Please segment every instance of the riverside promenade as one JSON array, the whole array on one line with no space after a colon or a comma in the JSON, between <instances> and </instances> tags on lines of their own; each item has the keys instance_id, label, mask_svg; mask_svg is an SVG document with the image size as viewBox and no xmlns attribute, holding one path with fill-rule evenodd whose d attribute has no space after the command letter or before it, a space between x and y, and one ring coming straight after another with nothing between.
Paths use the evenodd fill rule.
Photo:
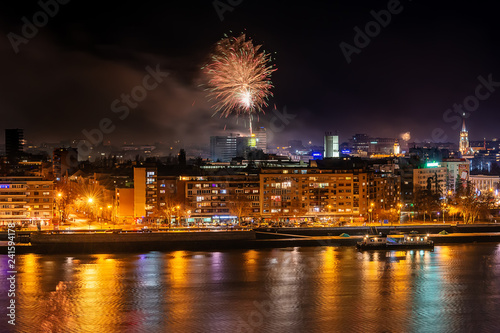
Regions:
<instances>
[{"instance_id":1,"label":"riverside promenade","mask_svg":"<svg viewBox=\"0 0 500 333\"><path fill-rule=\"evenodd\" d=\"M147 229L129 230L118 229L106 230L20 231L16 232L16 252L20 254L25 253L104 253L182 250L215 250L239 248L275 248L305 246L353 246L362 239L365 234L392 234L416 232L429 235L429 239L436 244L488 242L500 242L500 224L484 224L466 225L446 224L417 224L411 225L338 227L278 228L259 228L255 229L241 228L186 228L151 230ZM0 251L7 253L6 235L0 234Z\"/></svg>"}]
</instances>

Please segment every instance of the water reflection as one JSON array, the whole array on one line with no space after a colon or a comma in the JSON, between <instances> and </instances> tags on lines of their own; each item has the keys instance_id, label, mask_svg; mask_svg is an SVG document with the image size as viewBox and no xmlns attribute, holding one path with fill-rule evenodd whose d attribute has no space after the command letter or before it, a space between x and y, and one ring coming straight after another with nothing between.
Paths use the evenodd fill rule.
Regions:
<instances>
[{"instance_id":1,"label":"water reflection","mask_svg":"<svg viewBox=\"0 0 500 333\"><path fill-rule=\"evenodd\" d=\"M434 252L426 251L359 252L351 248L326 247L228 251L224 252L199 252L179 251L167 253L154 252L134 255L53 256L21 255L17 258L18 310L18 332L224 332L383 331L404 332L495 331L500 318L500 244L472 244L436 247ZM1 284L0 301L6 303L6 285ZM0 278L5 279L7 271L3 269ZM4 265L6 256L1 256L0 261Z\"/></svg>"}]
</instances>

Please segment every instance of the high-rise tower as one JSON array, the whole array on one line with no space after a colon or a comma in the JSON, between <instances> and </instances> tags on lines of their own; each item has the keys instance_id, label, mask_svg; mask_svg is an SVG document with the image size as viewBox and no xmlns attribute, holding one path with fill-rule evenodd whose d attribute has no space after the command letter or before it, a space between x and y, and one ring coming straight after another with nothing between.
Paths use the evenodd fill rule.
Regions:
<instances>
[{"instance_id":1,"label":"high-rise tower","mask_svg":"<svg viewBox=\"0 0 500 333\"><path fill-rule=\"evenodd\" d=\"M22 129L5 129L5 145L6 155L10 162L10 163L15 164L18 162L22 155L23 151L24 138Z\"/></svg>"},{"instance_id":2,"label":"high-rise tower","mask_svg":"<svg viewBox=\"0 0 500 333\"><path fill-rule=\"evenodd\" d=\"M324 157L327 158L337 158L340 156L339 151L339 136L335 135L331 132L326 132L324 138Z\"/></svg>"}]
</instances>

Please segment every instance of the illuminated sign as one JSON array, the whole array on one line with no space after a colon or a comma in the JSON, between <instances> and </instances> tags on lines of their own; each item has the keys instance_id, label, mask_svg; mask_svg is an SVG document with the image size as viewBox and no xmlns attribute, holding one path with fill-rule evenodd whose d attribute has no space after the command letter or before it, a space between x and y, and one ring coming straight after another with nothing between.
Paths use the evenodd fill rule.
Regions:
<instances>
[{"instance_id":1,"label":"illuminated sign","mask_svg":"<svg viewBox=\"0 0 500 333\"><path fill-rule=\"evenodd\" d=\"M428 162L426 165L427 168L438 167L440 166L438 162Z\"/></svg>"},{"instance_id":2,"label":"illuminated sign","mask_svg":"<svg viewBox=\"0 0 500 333\"><path fill-rule=\"evenodd\" d=\"M313 160L319 160L323 158L323 154L322 152L314 151L311 153Z\"/></svg>"},{"instance_id":3,"label":"illuminated sign","mask_svg":"<svg viewBox=\"0 0 500 333\"><path fill-rule=\"evenodd\" d=\"M0 189L9 189L10 187L10 185L4 184L0 184Z\"/></svg>"}]
</instances>

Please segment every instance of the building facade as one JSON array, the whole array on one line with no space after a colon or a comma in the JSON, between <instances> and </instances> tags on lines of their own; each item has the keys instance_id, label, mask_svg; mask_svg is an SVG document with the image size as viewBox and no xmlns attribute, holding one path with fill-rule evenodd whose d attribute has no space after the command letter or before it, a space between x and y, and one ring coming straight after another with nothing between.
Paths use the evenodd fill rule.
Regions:
<instances>
[{"instance_id":1,"label":"building facade","mask_svg":"<svg viewBox=\"0 0 500 333\"><path fill-rule=\"evenodd\" d=\"M136 167L134 170L134 218L141 222L150 218L151 218L157 206L157 172L156 168L144 167Z\"/></svg>"},{"instance_id":2,"label":"building facade","mask_svg":"<svg viewBox=\"0 0 500 333\"><path fill-rule=\"evenodd\" d=\"M61 180L63 176L67 173L70 175L77 170L78 164L78 153L76 148L58 148L53 151L53 157L52 161L53 173L54 177L57 181Z\"/></svg>"},{"instance_id":3,"label":"building facade","mask_svg":"<svg viewBox=\"0 0 500 333\"><path fill-rule=\"evenodd\" d=\"M447 192L451 191L453 194L457 189L457 184L460 183L465 184L469 180L470 168L470 161L463 159L444 159L441 165L447 169L446 190Z\"/></svg>"},{"instance_id":4,"label":"building facade","mask_svg":"<svg viewBox=\"0 0 500 333\"><path fill-rule=\"evenodd\" d=\"M438 192L444 195L446 192L446 188L448 175L448 171L446 167L441 166L441 164L436 162L429 162L425 166L413 170L413 190L414 194L419 190L425 189L429 189L433 192Z\"/></svg>"},{"instance_id":5,"label":"building facade","mask_svg":"<svg viewBox=\"0 0 500 333\"><path fill-rule=\"evenodd\" d=\"M493 195L498 196L498 194L500 183L500 176L482 175L471 175L470 180L476 191L478 191L482 193L491 192Z\"/></svg>"},{"instance_id":6,"label":"building facade","mask_svg":"<svg viewBox=\"0 0 500 333\"><path fill-rule=\"evenodd\" d=\"M2 177L0 180L0 224L4 225L12 222L21 225L34 225L38 224L43 225L50 225L54 216L54 185L52 181L45 181L39 177Z\"/></svg>"},{"instance_id":7,"label":"building facade","mask_svg":"<svg viewBox=\"0 0 500 333\"><path fill-rule=\"evenodd\" d=\"M336 158L340 157L339 146L339 136L337 135L332 135L334 134L330 132L326 132L324 138L324 157L327 158Z\"/></svg>"},{"instance_id":8,"label":"building facade","mask_svg":"<svg viewBox=\"0 0 500 333\"><path fill-rule=\"evenodd\" d=\"M237 174L232 175L192 176L180 176L180 186L184 186L185 200L185 210L189 211L187 221L193 223L218 223L235 220L240 216L244 216L249 218L256 217L260 214L260 196L259 179L258 175Z\"/></svg>"},{"instance_id":9,"label":"building facade","mask_svg":"<svg viewBox=\"0 0 500 333\"><path fill-rule=\"evenodd\" d=\"M134 215L134 188L115 188L115 203L114 207L115 207L114 217L116 220L115 222L119 224L125 224L133 221Z\"/></svg>"},{"instance_id":10,"label":"building facade","mask_svg":"<svg viewBox=\"0 0 500 333\"><path fill-rule=\"evenodd\" d=\"M21 157L23 152L24 140L24 131L21 129L5 129L5 151L7 158L11 164L17 163Z\"/></svg>"},{"instance_id":11,"label":"building facade","mask_svg":"<svg viewBox=\"0 0 500 333\"><path fill-rule=\"evenodd\" d=\"M281 168L279 169L262 169L259 175L261 196L260 198L261 216L271 220L282 219L306 221L311 220L332 220L336 221L363 220L367 213L368 187L368 174L360 170L326 170L315 168Z\"/></svg>"},{"instance_id":12,"label":"building facade","mask_svg":"<svg viewBox=\"0 0 500 333\"><path fill-rule=\"evenodd\" d=\"M266 128L262 127L258 127L260 128L255 129L254 133L256 142L256 149L262 150L265 153L267 153L267 133Z\"/></svg>"},{"instance_id":13,"label":"building facade","mask_svg":"<svg viewBox=\"0 0 500 333\"><path fill-rule=\"evenodd\" d=\"M226 136L210 136L210 154L212 161L228 162L237 155L237 136L232 135Z\"/></svg>"}]
</instances>

